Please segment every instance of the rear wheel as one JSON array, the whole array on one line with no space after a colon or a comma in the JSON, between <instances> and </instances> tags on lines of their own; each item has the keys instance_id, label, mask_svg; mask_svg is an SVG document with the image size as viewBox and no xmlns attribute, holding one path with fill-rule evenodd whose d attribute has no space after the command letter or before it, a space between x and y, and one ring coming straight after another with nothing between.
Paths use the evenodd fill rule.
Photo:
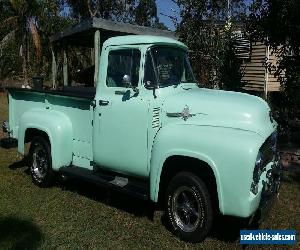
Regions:
<instances>
[{"instance_id":1,"label":"rear wheel","mask_svg":"<svg viewBox=\"0 0 300 250\"><path fill-rule=\"evenodd\" d=\"M173 233L180 237L182 239L189 242L199 242L203 241L211 229L213 218L213 211L210 196L205 184L200 178L189 172L181 172L174 177L170 182L167 189L165 202L167 219Z\"/></svg>"},{"instance_id":2,"label":"rear wheel","mask_svg":"<svg viewBox=\"0 0 300 250\"><path fill-rule=\"evenodd\" d=\"M30 166L30 170L33 182L37 185L41 187L47 187L51 185L53 181L54 177L54 174L52 168L52 161L51 154L50 145L48 141L42 137L36 137L32 140L29 152Z\"/></svg>"}]
</instances>

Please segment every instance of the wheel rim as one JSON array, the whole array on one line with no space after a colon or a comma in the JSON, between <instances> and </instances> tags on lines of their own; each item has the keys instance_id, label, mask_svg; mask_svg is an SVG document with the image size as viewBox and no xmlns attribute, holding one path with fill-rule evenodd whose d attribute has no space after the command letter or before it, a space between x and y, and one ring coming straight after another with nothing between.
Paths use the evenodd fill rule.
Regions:
<instances>
[{"instance_id":1,"label":"wheel rim","mask_svg":"<svg viewBox=\"0 0 300 250\"><path fill-rule=\"evenodd\" d=\"M182 186L177 189L174 193L172 201L172 209L173 217L175 221L179 228L185 232L194 232L199 225L201 217L201 212L202 210L200 202L195 192L192 188L186 186Z\"/></svg>"},{"instance_id":2,"label":"wheel rim","mask_svg":"<svg viewBox=\"0 0 300 250\"><path fill-rule=\"evenodd\" d=\"M40 181L41 180L45 177L48 167L48 162L47 153L45 149L39 144L37 144L34 149L33 151L32 160L32 168L34 175L36 178L36 179Z\"/></svg>"}]
</instances>

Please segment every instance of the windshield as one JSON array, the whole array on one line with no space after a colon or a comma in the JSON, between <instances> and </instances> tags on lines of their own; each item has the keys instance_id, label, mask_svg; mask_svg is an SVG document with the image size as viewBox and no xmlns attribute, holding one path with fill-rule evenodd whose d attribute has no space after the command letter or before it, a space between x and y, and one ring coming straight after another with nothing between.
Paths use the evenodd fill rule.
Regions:
<instances>
[{"instance_id":1,"label":"windshield","mask_svg":"<svg viewBox=\"0 0 300 250\"><path fill-rule=\"evenodd\" d=\"M196 82L191 69L187 55L187 52L183 50L178 48L166 47L153 47L147 54L145 70L145 81L146 85L153 85L153 84L161 86L161 87L175 84Z\"/></svg>"}]
</instances>

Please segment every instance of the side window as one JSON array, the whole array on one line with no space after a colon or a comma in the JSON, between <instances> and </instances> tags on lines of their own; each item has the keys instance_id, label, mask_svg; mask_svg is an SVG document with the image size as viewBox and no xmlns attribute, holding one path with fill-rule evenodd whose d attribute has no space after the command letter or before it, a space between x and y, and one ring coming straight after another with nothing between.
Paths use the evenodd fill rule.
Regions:
<instances>
[{"instance_id":1,"label":"side window","mask_svg":"<svg viewBox=\"0 0 300 250\"><path fill-rule=\"evenodd\" d=\"M139 76L140 62L141 54L138 49L123 49L121 50L116 50L110 51L108 58L108 63L107 76L106 83L108 87L130 87L127 85L131 84L133 86L138 86Z\"/></svg>"}]
</instances>

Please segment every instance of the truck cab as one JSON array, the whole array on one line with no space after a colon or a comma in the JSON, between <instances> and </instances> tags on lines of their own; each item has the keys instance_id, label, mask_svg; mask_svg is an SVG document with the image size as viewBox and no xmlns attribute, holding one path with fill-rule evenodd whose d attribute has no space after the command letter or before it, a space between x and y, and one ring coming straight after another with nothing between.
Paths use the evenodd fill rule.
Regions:
<instances>
[{"instance_id":1,"label":"truck cab","mask_svg":"<svg viewBox=\"0 0 300 250\"><path fill-rule=\"evenodd\" d=\"M50 186L56 174L70 175L112 188L161 205L164 210L172 231L182 239L191 242L201 242L210 231L215 214L220 213L226 215L248 218L253 216L268 205L279 189L281 176L280 164L276 150L276 123L273 119L268 104L260 98L242 93L205 89L195 80L189 60L187 46L176 40L172 33L138 26L120 24L95 18L89 21L61 32L53 37L53 49L62 52L62 61L63 84L57 84L58 60L57 52L53 51L53 85L51 90L35 89L9 89L9 121L4 127L9 136L17 140L19 153L25 153L24 146L25 142L31 142L29 153L31 174L34 183L40 186ZM71 70L67 55L72 53L68 49L70 44L94 45L92 52L94 52L93 65L70 76Z\"/></svg>"},{"instance_id":2,"label":"truck cab","mask_svg":"<svg viewBox=\"0 0 300 250\"><path fill-rule=\"evenodd\" d=\"M98 164L108 167L112 170L122 170L123 174L137 175L143 177L149 177L151 154L154 138L158 131L162 122L160 116L162 109L162 104L167 95L175 94L177 86L181 84L197 86L187 57L187 49L185 45L173 39L151 36L124 36L121 41L119 37L111 38L104 43L101 65L98 81L95 101L94 118L93 151L94 161ZM115 155L123 156L115 159Z\"/></svg>"}]
</instances>

